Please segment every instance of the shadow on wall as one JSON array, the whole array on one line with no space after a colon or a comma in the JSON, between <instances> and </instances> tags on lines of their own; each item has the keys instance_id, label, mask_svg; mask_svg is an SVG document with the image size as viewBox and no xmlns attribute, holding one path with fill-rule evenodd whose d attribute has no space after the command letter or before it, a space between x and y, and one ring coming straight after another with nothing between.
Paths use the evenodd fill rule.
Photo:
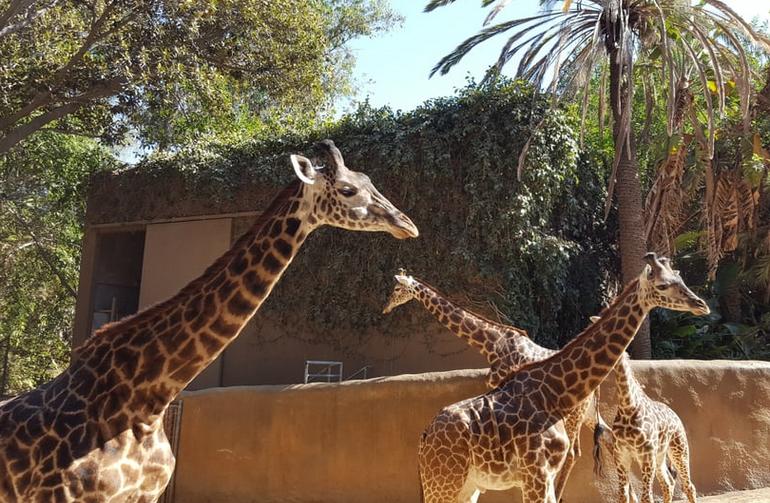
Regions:
<instances>
[{"instance_id":1,"label":"shadow on wall","mask_svg":"<svg viewBox=\"0 0 770 503\"><path fill-rule=\"evenodd\" d=\"M227 501L233 503L261 502L412 503L419 501L416 456L417 439L427 424L442 406L484 392L483 370L457 371L409 375L333 384L220 388L185 394L175 489L177 502L194 503ZM668 403L684 421L690 441L693 478L700 495L770 486L770 362L688 361L633 362L636 374L650 396ZM582 453L568 485L565 500L573 502L614 501L616 488L612 464L607 465L605 480L595 482L591 470L591 435L585 429L581 439ZM611 376L602 388L602 412L608 420L614 417L614 380ZM479 499L481 503L520 501L518 490L506 492L488 492Z\"/></svg>"}]
</instances>

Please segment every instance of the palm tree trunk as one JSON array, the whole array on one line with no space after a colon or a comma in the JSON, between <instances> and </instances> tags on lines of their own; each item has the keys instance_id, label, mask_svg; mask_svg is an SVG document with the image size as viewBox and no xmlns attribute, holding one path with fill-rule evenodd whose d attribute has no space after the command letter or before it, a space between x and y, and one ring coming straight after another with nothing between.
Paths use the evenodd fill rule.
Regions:
<instances>
[{"instance_id":1,"label":"palm tree trunk","mask_svg":"<svg viewBox=\"0 0 770 503\"><path fill-rule=\"evenodd\" d=\"M644 267L643 257L647 251L647 246L644 231L642 198L638 164L633 136L633 128L629 130L632 116L631 110L624 110L633 103L630 98L632 79L626 79L624 75L631 72L624 66L629 64L628 60L620 54L618 49L610 50L610 95L614 121L614 132L615 150L620 152L620 159L616 171L615 194L618 206L619 238L622 278L625 285L637 277ZM651 357L651 345L649 329L649 322L645 321L628 349L634 359L647 359Z\"/></svg>"}]
</instances>

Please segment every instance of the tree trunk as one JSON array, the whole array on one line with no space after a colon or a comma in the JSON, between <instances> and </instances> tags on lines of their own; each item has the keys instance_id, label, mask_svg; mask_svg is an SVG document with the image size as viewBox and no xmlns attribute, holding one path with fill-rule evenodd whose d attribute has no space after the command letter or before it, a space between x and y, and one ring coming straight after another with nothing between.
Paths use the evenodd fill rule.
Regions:
<instances>
[{"instance_id":1,"label":"tree trunk","mask_svg":"<svg viewBox=\"0 0 770 503\"><path fill-rule=\"evenodd\" d=\"M638 164L633 136L633 129L629 130L632 114L630 109L625 110L632 102L630 94L631 79L626 80L624 75L631 71L623 67L630 61L617 50L610 50L610 97L614 120L614 138L616 155L620 151L620 158L616 172L615 191L618 207L619 243L623 284L626 284L636 278L643 269L644 265L643 258L647 251L644 229L642 196ZM651 345L649 329L649 322L645 321L628 349L634 359L647 359L651 357ZM622 134L625 129L629 134Z\"/></svg>"}]
</instances>

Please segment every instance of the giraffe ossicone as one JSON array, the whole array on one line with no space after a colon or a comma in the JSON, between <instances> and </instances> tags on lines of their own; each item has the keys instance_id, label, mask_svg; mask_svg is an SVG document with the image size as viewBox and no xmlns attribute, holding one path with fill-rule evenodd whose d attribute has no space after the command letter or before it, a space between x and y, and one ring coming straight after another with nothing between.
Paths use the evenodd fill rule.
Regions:
<instances>
[{"instance_id":1,"label":"giraffe ossicone","mask_svg":"<svg viewBox=\"0 0 770 503\"><path fill-rule=\"evenodd\" d=\"M290 159L298 178L282 190L254 225L200 276L169 299L119 321L102 327L75 351L69 367L52 381L0 404L0 502L156 502L172 475L174 460L161 420L169 403L226 348L258 310L293 259L310 232L324 225L369 232L384 231L399 239L418 236L418 230L411 220L380 194L365 174L348 169L334 142L326 140L318 144L327 165L315 166L308 158L296 155Z\"/></svg>"},{"instance_id":2,"label":"giraffe ossicone","mask_svg":"<svg viewBox=\"0 0 770 503\"><path fill-rule=\"evenodd\" d=\"M475 501L480 492L521 487L524 503L557 503L555 481L569 452L569 440L562 421L591 395L612 370L636 334L648 312L658 306L699 315L708 314L709 306L686 286L667 260L648 253L644 271L621 292L601 314L598 321L590 325L562 349L548 358L524 366L509 376L500 386L484 394L445 407L428 426L420 439L418 459L422 489L425 503L469 503Z\"/></svg>"}]
</instances>

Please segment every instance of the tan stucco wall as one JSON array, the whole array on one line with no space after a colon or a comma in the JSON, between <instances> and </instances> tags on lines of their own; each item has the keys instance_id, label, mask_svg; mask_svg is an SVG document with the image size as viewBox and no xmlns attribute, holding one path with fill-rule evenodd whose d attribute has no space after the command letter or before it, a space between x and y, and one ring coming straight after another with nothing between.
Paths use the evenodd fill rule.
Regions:
<instances>
[{"instance_id":1,"label":"tan stucco wall","mask_svg":"<svg viewBox=\"0 0 770 503\"><path fill-rule=\"evenodd\" d=\"M185 394L176 479L176 501L187 503L220 502L322 502L411 503L419 501L415 450L419 434L442 406L484 391L482 370L457 371L392 377L333 385L306 385L221 388ZM633 363L638 375L650 395L667 401L682 417L690 437L694 481L701 495L770 485L770 363L752 362L659 361ZM582 438L584 454L572 476L566 496L571 503L615 500L611 480L603 481L598 490L590 473L590 435L585 431ZM507 493L486 493L479 499L482 503L519 501L516 490ZM614 385L610 376L602 391L604 415L610 420Z\"/></svg>"}]
</instances>

